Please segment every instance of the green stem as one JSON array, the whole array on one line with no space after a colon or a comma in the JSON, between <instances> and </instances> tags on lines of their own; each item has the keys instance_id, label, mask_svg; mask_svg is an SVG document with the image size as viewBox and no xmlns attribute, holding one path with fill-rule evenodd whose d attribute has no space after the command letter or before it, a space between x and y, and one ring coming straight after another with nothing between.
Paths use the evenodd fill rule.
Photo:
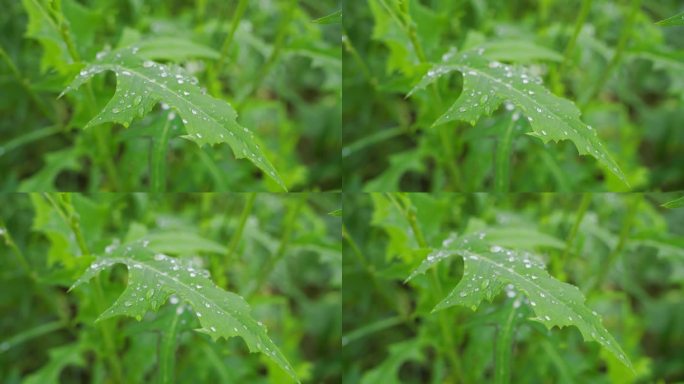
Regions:
<instances>
[{"instance_id":1,"label":"green stem","mask_svg":"<svg viewBox=\"0 0 684 384\"><path fill-rule=\"evenodd\" d=\"M245 225L248 218L252 211L256 195L255 193L249 193L239 219L237 227L230 240L225 258L225 265L229 268L233 263L234 255L241 240ZM221 271L224 275L223 271Z\"/></svg>"},{"instance_id":2,"label":"green stem","mask_svg":"<svg viewBox=\"0 0 684 384\"><path fill-rule=\"evenodd\" d=\"M509 383L511 374L511 358L512 342L515 331L515 327L517 312L514 302L519 299L513 299L508 304L506 318L505 322L499 327L495 348L495 376L494 383L499 384Z\"/></svg>"},{"instance_id":3,"label":"green stem","mask_svg":"<svg viewBox=\"0 0 684 384\"><path fill-rule=\"evenodd\" d=\"M7 65L15 78L20 85L27 93L31 99L41 111L53 124L57 124L58 120L54 111L50 111L49 109L33 90L30 86L28 79L23 76L14 63L11 58L0 44L0 56Z\"/></svg>"},{"instance_id":4,"label":"green stem","mask_svg":"<svg viewBox=\"0 0 684 384\"><path fill-rule=\"evenodd\" d=\"M57 195L59 199L55 200L49 193L42 194L49 202L69 227L74 235L83 256L92 257L81 231L79 216L72 204L71 199L71 195L67 193L61 193ZM104 355L109 364L116 383L124 383L122 366L118 355L113 337L113 332L109 324L105 322L100 322L99 325L105 347ZM104 306L105 298L100 277L98 275L94 278L95 284L96 306L101 314L107 309Z\"/></svg>"},{"instance_id":5,"label":"green stem","mask_svg":"<svg viewBox=\"0 0 684 384\"><path fill-rule=\"evenodd\" d=\"M219 76L223 70L224 64L226 60L228 53L230 47L234 37L235 32L244 13L248 4L248 0L239 0L237 7L233 16L229 33L224 42L222 46L219 60L217 64L216 71L216 75Z\"/></svg>"},{"instance_id":6,"label":"green stem","mask_svg":"<svg viewBox=\"0 0 684 384\"><path fill-rule=\"evenodd\" d=\"M462 178L458 168L456 165L456 156L451 145L452 141L448 130L451 129L447 124L443 127L439 128L440 140L442 146L442 150L445 156L442 161L447 171L450 175L451 180L449 182L451 185L453 190L461 192L466 189L462 183Z\"/></svg>"},{"instance_id":7,"label":"green stem","mask_svg":"<svg viewBox=\"0 0 684 384\"><path fill-rule=\"evenodd\" d=\"M253 93L257 91L279 58L284 48L289 26L293 17L294 11L297 7L297 0L290 0L284 5L286 9L283 20L281 22L276 37L273 50L267 60L260 68L260 70L257 75L249 90L240 102L238 109L240 109L249 96Z\"/></svg>"},{"instance_id":8,"label":"green stem","mask_svg":"<svg viewBox=\"0 0 684 384\"><path fill-rule=\"evenodd\" d=\"M412 321L411 315L405 311L403 309L400 302L392 298L391 294L387 292L386 288L377 280L377 274L375 269L371 264L364 256L359 247L343 223L342 226L342 235L351 248L352 252L362 267L365 273L367 273L375 287L374 293L375 291L381 296L388 308L394 308L397 313L406 323L409 328L415 329L415 325Z\"/></svg>"},{"instance_id":9,"label":"green stem","mask_svg":"<svg viewBox=\"0 0 684 384\"><path fill-rule=\"evenodd\" d=\"M565 248L560 259L553 264L554 268L554 274L557 278L561 278L563 274L562 266L566 264L568 255L569 255L580 226L583 219L590 205L592 196L588 193L583 193L581 201L577 211L575 221L567 238Z\"/></svg>"},{"instance_id":10,"label":"green stem","mask_svg":"<svg viewBox=\"0 0 684 384\"><path fill-rule=\"evenodd\" d=\"M401 7L402 16L404 17L406 29L410 40L419 59L422 63L427 62L427 58L421 45L418 39L415 24L412 19L409 12L409 0L405 0L400 3Z\"/></svg>"},{"instance_id":11,"label":"green stem","mask_svg":"<svg viewBox=\"0 0 684 384\"><path fill-rule=\"evenodd\" d=\"M20 264L26 274L30 279L42 301L56 313L60 320L65 324L69 324L69 316L64 309L60 307L57 301L55 301L53 293L49 292L47 288L41 284L38 275L31 265L23 252L16 243L9 230L2 219L0 219L0 237L4 237L5 243L17 257Z\"/></svg>"},{"instance_id":12,"label":"green stem","mask_svg":"<svg viewBox=\"0 0 684 384\"><path fill-rule=\"evenodd\" d=\"M628 17L626 24L622 28L616 51L608 64L604 69L601 74L596 80L593 85L580 101L581 106L586 106L587 103L594 98L597 93L602 90L612 71L617 67L621 60L628 42L631 36L633 27L640 5L640 0L632 0Z\"/></svg>"},{"instance_id":13,"label":"green stem","mask_svg":"<svg viewBox=\"0 0 684 384\"><path fill-rule=\"evenodd\" d=\"M278 248L275 255L267 259L265 265L261 267L260 272L256 279L256 284L252 285L250 290L248 289L245 296L248 296L262 287L266 280L270 275L272 271L277 264L284 256L291 239L291 236L295 226L299 211L306 199L306 194L302 197L298 197L297 199L291 207L284 221L284 225Z\"/></svg>"},{"instance_id":14,"label":"green stem","mask_svg":"<svg viewBox=\"0 0 684 384\"><path fill-rule=\"evenodd\" d=\"M557 94L563 94L562 87L561 78L569 66L571 61L571 56L574 51L577 39L585 22L591 8L592 0L583 0L578 16L575 23L572 35L564 50L563 59L559 65L551 70L550 74L550 78L553 85L554 92Z\"/></svg>"},{"instance_id":15,"label":"green stem","mask_svg":"<svg viewBox=\"0 0 684 384\"><path fill-rule=\"evenodd\" d=\"M170 328L161 333L161 343L159 357L159 383L162 384L174 383L175 357L175 350L179 320L182 312L176 311L171 322Z\"/></svg>"},{"instance_id":16,"label":"green stem","mask_svg":"<svg viewBox=\"0 0 684 384\"><path fill-rule=\"evenodd\" d=\"M443 351L446 355L452 366L452 372L457 382L463 381L461 364L455 352L456 346L454 336L449 326L446 312L442 312L437 313L438 322L440 331L445 342L445 346ZM417 221L416 212L408 197L403 197L404 204L401 204L391 193L387 193L386 195L408 222L420 248L428 248L428 245ZM430 283L438 298L443 297L443 292L439 276L434 268L430 275Z\"/></svg>"},{"instance_id":17,"label":"green stem","mask_svg":"<svg viewBox=\"0 0 684 384\"><path fill-rule=\"evenodd\" d=\"M160 134L158 140L153 140L152 160L151 169L151 191L155 193L165 192L166 188L166 156L170 133L170 124L172 119L168 116L164 124Z\"/></svg>"},{"instance_id":18,"label":"green stem","mask_svg":"<svg viewBox=\"0 0 684 384\"><path fill-rule=\"evenodd\" d=\"M620 236L617 244L608 256L607 260L601 267L596 278L586 291L591 292L596 288L602 285L608 273L619 256L628 240L631 229L642 197L634 194L633 199L630 203L620 231Z\"/></svg>"},{"instance_id":19,"label":"green stem","mask_svg":"<svg viewBox=\"0 0 684 384\"><path fill-rule=\"evenodd\" d=\"M111 151L107 143L107 138L111 137L109 130L109 126L103 126L94 131L97 148L103 158L103 160L93 156L93 161L97 163L104 163L104 167L110 182L115 190L120 191L121 184ZM67 47L70 56L75 63L82 63L82 60L74 44L69 28L69 24L64 15L61 8L61 1L52 2L52 10L53 17L49 17L49 12L46 12L41 3L33 0L34 4L45 13L47 18L54 28L59 30L62 39ZM86 88L91 115L96 113L96 108L95 97L90 83L87 83Z\"/></svg>"},{"instance_id":20,"label":"green stem","mask_svg":"<svg viewBox=\"0 0 684 384\"><path fill-rule=\"evenodd\" d=\"M367 80L373 89L376 89L378 85L378 81L372 74L369 67L367 65L363 60L354 46L351 40L345 31L343 29L342 36L342 42L345 49L352 57L357 64L357 66L361 69L361 73L365 76Z\"/></svg>"},{"instance_id":21,"label":"green stem","mask_svg":"<svg viewBox=\"0 0 684 384\"><path fill-rule=\"evenodd\" d=\"M503 136L499 142L497 149L495 163L495 191L498 193L508 193L510 186L510 155L512 138L515 126L515 121L510 117L510 121Z\"/></svg>"}]
</instances>

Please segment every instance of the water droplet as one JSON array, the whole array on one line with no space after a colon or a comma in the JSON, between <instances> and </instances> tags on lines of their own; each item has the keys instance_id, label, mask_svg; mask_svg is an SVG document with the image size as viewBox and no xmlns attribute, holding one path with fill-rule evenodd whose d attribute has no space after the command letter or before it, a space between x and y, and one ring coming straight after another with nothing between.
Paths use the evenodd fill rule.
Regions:
<instances>
[{"instance_id":1,"label":"water droplet","mask_svg":"<svg viewBox=\"0 0 684 384\"><path fill-rule=\"evenodd\" d=\"M491 252L496 253L503 251L501 250L503 249L499 246L495 245L490 248L490 249Z\"/></svg>"},{"instance_id":2,"label":"water droplet","mask_svg":"<svg viewBox=\"0 0 684 384\"><path fill-rule=\"evenodd\" d=\"M125 301L124 304L124 306L129 307L130 307L134 304L133 303L129 301Z\"/></svg>"},{"instance_id":3,"label":"water droplet","mask_svg":"<svg viewBox=\"0 0 684 384\"><path fill-rule=\"evenodd\" d=\"M530 301L530 303L532 306L536 306L536 303L534 301Z\"/></svg>"},{"instance_id":4,"label":"water droplet","mask_svg":"<svg viewBox=\"0 0 684 384\"><path fill-rule=\"evenodd\" d=\"M146 293L146 294L145 298L149 300L154 294L154 290L153 289L149 289Z\"/></svg>"},{"instance_id":5,"label":"water droplet","mask_svg":"<svg viewBox=\"0 0 684 384\"><path fill-rule=\"evenodd\" d=\"M544 318L546 319L544 320L550 321L551 320L549 316L547 314Z\"/></svg>"},{"instance_id":6,"label":"water droplet","mask_svg":"<svg viewBox=\"0 0 684 384\"><path fill-rule=\"evenodd\" d=\"M202 317L202 314L199 312L196 313L197 317Z\"/></svg>"},{"instance_id":7,"label":"water droplet","mask_svg":"<svg viewBox=\"0 0 684 384\"><path fill-rule=\"evenodd\" d=\"M140 96L136 96L133 101L133 105L139 105L141 103L142 99L142 97Z\"/></svg>"},{"instance_id":8,"label":"water droplet","mask_svg":"<svg viewBox=\"0 0 684 384\"><path fill-rule=\"evenodd\" d=\"M174 295L172 296L171 296L169 300L172 305L175 305L179 303L179 298Z\"/></svg>"},{"instance_id":9,"label":"water droplet","mask_svg":"<svg viewBox=\"0 0 684 384\"><path fill-rule=\"evenodd\" d=\"M116 114L120 112L120 109L118 108L113 108L112 111L112 113Z\"/></svg>"},{"instance_id":10,"label":"water droplet","mask_svg":"<svg viewBox=\"0 0 684 384\"><path fill-rule=\"evenodd\" d=\"M210 326L210 330L213 332L216 332L216 328L213 326L211 328Z\"/></svg>"},{"instance_id":11,"label":"water droplet","mask_svg":"<svg viewBox=\"0 0 684 384\"><path fill-rule=\"evenodd\" d=\"M143 66L143 67L148 68L154 66L154 62L148 60L144 61Z\"/></svg>"},{"instance_id":12,"label":"water droplet","mask_svg":"<svg viewBox=\"0 0 684 384\"><path fill-rule=\"evenodd\" d=\"M191 111L193 115L197 115L197 111L195 109L191 109Z\"/></svg>"},{"instance_id":13,"label":"water droplet","mask_svg":"<svg viewBox=\"0 0 684 384\"><path fill-rule=\"evenodd\" d=\"M181 79L179 79L178 82L178 84L182 84L185 82Z\"/></svg>"},{"instance_id":14,"label":"water droplet","mask_svg":"<svg viewBox=\"0 0 684 384\"><path fill-rule=\"evenodd\" d=\"M546 136L545 135L547 134L545 130L541 130L542 135Z\"/></svg>"}]
</instances>

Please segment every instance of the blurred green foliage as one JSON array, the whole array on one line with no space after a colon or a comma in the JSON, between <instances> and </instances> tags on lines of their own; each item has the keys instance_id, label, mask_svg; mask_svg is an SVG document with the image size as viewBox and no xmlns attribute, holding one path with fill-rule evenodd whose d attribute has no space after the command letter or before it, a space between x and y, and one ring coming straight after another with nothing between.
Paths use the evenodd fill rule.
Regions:
<instances>
[{"instance_id":1,"label":"blurred green foliage","mask_svg":"<svg viewBox=\"0 0 684 384\"><path fill-rule=\"evenodd\" d=\"M340 381L339 345L341 336L340 289L342 284L340 218L328 214L341 207L340 194L302 194L283 195L259 194L183 194L161 195L137 194L16 194L6 195L0 208L1 245L0 278L3 288L0 297L0 375L3 383L34 382L114 382L136 383L156 381L164 357L159 346L170 331L177 303L166 303L156 312L149 312L139 320L120 316L95 323L95 319L120 295L127 283L127 269L120 264L101 272L94 281L67 293L68 289L95 257L81 251L86 248L93 254L104 255L107 249L137 239L147 239L150 247L196 264L210 271L212 280L220 287L243 296L251 306L253 317L263 322L271 338L293 366L299 378L306 382L334 383ZM180 318L171 362L177 382L292 383L288 374L263 355L250 354L241 338L221 339L214 343L209 335L193 331L200 327L194 312L186 310Z\"/></svg>"},{"instance_id":2,"label":"blurred green foliage","mask_svg":"<svg viewBox=\"0 0 684 384\"><path fill-rule=\"evenodd\" d=\"M339 190L341 186L340 161L341 137L341 75L340 24L313 22L341 8L337 0L198 1L84 0L25 0L3 2L0 18L0 129L0 167L3 171L0 191L142 191L149 190L151 149L167 116L158 105L149 116L135 121L128 128L110 124L82 129L111 97L115 88L114 76L97 76L91 85L60 99L56 97L88 62L95 61L97 53L107 49L138 45L141 54L169 64L179 64L196 77L209 94L231 103L238 113L238 122L255 133L265 152L290 190ZM168 170L166 189L173 191L278 191L279 187L244 160L235 160L227 145L201 147L180 137L185 134L183 124L177 120L172 123L165 163Z\"/></svg>"},{"instance_id":3,"label":"blurred green foliage","mask_svg":"<svg viewBox=\"0 0 684 384\"><path fill-rule=\"evenodd\" d=\"M532 132L529 124L522 119L515 125L510 144L504 140L512 114L501 107L489 117L482 118L473 126L461 121L431 126L462 93L462 75L456 72L440 78L435 85L408 98L407 94L431 68L453 52L484 45L494 50L500 61L522 63L532 73L542 77L545 87L557 95L575 102L581 111L583 121L592 126L622 169L633 190L672 191L684 188L684 131L680 128L684 115L684 45L681 26L661 26L654 24L681 11L681 1L602 1L582 0L564 1L371 0L345 3L343 26L344 61L343 74L344 104L343 171L346 191L453 191L468 192L494 190L496 179L495 154L501 146L510 146L510 153L503 160L510 166L510 191L621 191L628 188L606 169L599 167L593 158L577 156L577 149L568 141L546 144L525 134Z\"/></svg>"},{"instance_id":4,"label":"blurred green foliage","mask_svg":"<svg viewBox=\"0 0 684 384\"><path fill-rule=\"evenodd\" d=\"M684 275L684 208L668 209L660 205L679 196L672 194L513 194L501 196L486 194L346 194L344 198L343 301L343 342L342 357L346 383L413 383L494 382L501 350L510 354L510 383L580 382L584 383L675 382L684 380L684 366L680 352L684 344L684 310L682 306ZM555 278L578 287L587 298L587 306L596 311L634 365L633 373L597 343L585 341L574 326L547 330L535 317L523 294L510 291L499 295L491 302L484 301L475 310L457 305L434 313L433 308L456 286L463 274L463 260L458 257L446 259L419 278L403 282L433 249L437 249L452 235L476 234L485 231L496 244L541 255L549 273ZM517 311L512 332L507 333L512 305Z\"/></svg>"}]
</instances>

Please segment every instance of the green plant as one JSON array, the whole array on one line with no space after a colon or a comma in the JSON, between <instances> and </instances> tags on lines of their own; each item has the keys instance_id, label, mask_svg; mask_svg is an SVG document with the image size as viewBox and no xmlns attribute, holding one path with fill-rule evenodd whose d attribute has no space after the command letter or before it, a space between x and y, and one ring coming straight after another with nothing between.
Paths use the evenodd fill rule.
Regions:
<instances>
[{"instance_id":1,"label":"green plant","mask_svg":"<svg viewBox=\"0 0 684 384\"><path fill-rule=\"evenodd\" d=\"M684 234L681 230L682 211L659 206L674 197L670 194L509 194L505 195L471 194L377 193L345 196L344 240L344 329L342 354L348 383L489 382L619 382L678 381L684 374L684 366L678 362L678 348L684 329L678 324L681 313L676 303L681 299Z\"/></svg>"},{"instance_id":2,"label":"green plant","mask_svg":"<svg viewBox=\"0 0 684 384\"><path fill-rule=\"evenodd\" d=\"M56 382L103 382L122 383L147 381L165 383L189 381L252 382L334 382L340 377L334 345L339 342L337 303L341 284L339 218L327 214L340 206L337 195L174 195L93 195L45 194L7 196L0 211L0 234L11 257L3 258L1 280L11 294L1 298L3 313L0 328L6 336L0 342L0 376L9 380L39 383Z\"/></svg>"},{"instance_id":3,"label":"green plant","mask_svg":"<svg viewBox=\"0 0 684 384\"><path fill-rule=\"evenodd\" d=\"M677 1L646 2L638 1L542 1L528 4L505 2L371 0L359 6L348 6L343 24L343 42L345 50L343 117L346 125L343 153L346 191L397 191L575 191L678 190L682 188L682 137L676 126L682 112L682 44L676 28L659 27L654 21L679 11Z\"/></svg>"},{"instance_id":4,"label":"green plant","mask_svg":"<svg viewBox=\"0 0 684 384\"><path fill-rule=\"evenodd\" d=\"M339 8L339 4L310 1L279 0L263 4L206 0L194 4L154 0L142 3L116 2L109 0L23 0L8 3L0 19L0 82L5 91L0 98L0 166L5 172L0 187L4 191L188 191L271 191L296 190L336 190L341 188L339 163L341 91L341 56L338 48L341 27L335 20L315 22ZM57 98L66 89L70 92Z\"/></svg>"}]
</instances>

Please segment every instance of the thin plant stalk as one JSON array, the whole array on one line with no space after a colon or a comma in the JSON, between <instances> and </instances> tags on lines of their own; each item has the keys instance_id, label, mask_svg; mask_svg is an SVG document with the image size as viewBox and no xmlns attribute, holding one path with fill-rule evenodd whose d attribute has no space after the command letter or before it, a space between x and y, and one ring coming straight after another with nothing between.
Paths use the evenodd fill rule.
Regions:
<instances>
[{"instance_id":1,"label":"thin plant stalk","mask_svg":"<svg viewBox=\"0 0 684 384\"><path fill-rule=\"evenodd\" d=\"M218 77L222 73L225 62L227 58L228 52L234 37L235 32L244 13L248 4L248 0L240 0L234 12L229 32L223 44L222 44L220 56L217 65L216 70L216 74Z\"/></svg>"},{"instance_id":2,"label":"thin plant stalk","mask_svg":"<svg viewBox=\"0 0 684 384\"><path fill-rule=\"evenodd\" d=\"M226 263L229 267L233 260L233 256L242 237L242 236L246 222L253 208L254 202L256 197L256 193L248 193L244 206L239 219L238 225L230 240L226 255Z\"/></svg>"},{"instance_id":3,"label":"thin plant stalk","mask_svg":"<svg viewBox=\"0 0 684 384\"><path fill-rule=\"evenodd\" d=\"M39 1L32 0L37 8L46 13L48 22L56 29L60 31L60 36L65 44L72 60L77 63L82 63L82 59L75 46L69 29L69 25L62 11L60 1L51 2L52 7L47 11ZM110 182L116 191L121 189L120 179L114 161L112 153L107 142L109 135L110 127L107 125L98 129L93 132L98 150L104 159L92 158L97 163L103 163L106 172ZM95 98L90 83L87 86L87 94L90 108L92 113L95 113ZM51 12L52 17L48 16Z\"/></svg>"},{"instance_id":4,"label":"thin plant stalk","mask_svg":"<svg viewBox=\"0 0 684 384\"><path fill-rule=\"evenodd\" d=\"M515 120L511 117L504 134L500 140L497 147L495 163L495 191L498 193L508 193L510 186L510 158L512 138L515 127Z\"/></svg>"},{"instance_id":5,"label":"thin plant stalk","mask_svg":"<svg viewBox=\"0 0 684 384\"><path fill-rule=\"evenodd\" d=\"M175 369L175 354L179 320L182 313L182 311L175 311L170 326L161 333L161 342L159 356L159 383L162 384L174 383ZM182 303L178 305L183 305Z\"/></svg>"},{"instance_id":6,"label":"thin plant stalk","mask_svg":"<svg viewBox=\"0 0 684 384\"><path fill-rule=\"evenodd\" d=\"M296 8L297 0L291 0L285 5L286 10L278 30L275 40L273 49L266 61L261 67L249 90L240 103L240 108L250 95L257 91L279 58L285 46L285 38L287 37L288 31L294 12Z\"/></svg>"},{"instance_id":7,"label":"thin plant stalk","mask_svg":"<svg viewBox=\"0 0 684 384\"><path fill-rule=\"evenodd\" d=\"M554 270L554 275L563 281L564 273L561 266L566 263L568 255L569 255L581 223L590 205L592 196L588 193L583 193L581 201L577 211L576 217L567 239L564 251L560 259L553 264Z\"/></svg>"},{"instance_id":8,"label":"thin plant stalk","mask_svg":"<svg viewBox=\"0 0 684 384\"><path fill-rule=\"evenodd\" d=\"M589 89L589 91L584 94L580 101L581 106L586 106L587 103L594 98L596 94L602 90L606 82L620 62L632 33L635 20L639 12L640 2L642 0L632 0L630 7L629 14L625 25L623 26L616 50L610 61L600 75Z\"/></svg>"},{"instance_id":9,"label":"thin plant stalk","mask_svg":"<svg viewBox=\"0 0 684 384\"><path fill-rule=\"evenodd\" d=\"M261 267L260 271L255 280L255 284L254 284L246 290L245 296L249 296L263 286L267 278L268 278L279 261L283 258L291 240L292 233L296 224L296 220L298 217L299 211L306 199L306 195L301 197L297 197L297 199L290 208L284 220L283 229L276 254L268 258L265 264Z\"/></svg>"},{"instance_id":10,"label":"thin plant stalk","mask_svg":"<svg viewBox=\"0 0 684 384\"><path fill-rule=\"evenodd\" d=\"M170 114L164 124L159 139L153 141L153 146L151 163L151 191L155 193L165 192L166 188L166 178L167 174L166 169L166 157L170 133L170 127L172 119Z\"/></svg>"}]
</instances>

